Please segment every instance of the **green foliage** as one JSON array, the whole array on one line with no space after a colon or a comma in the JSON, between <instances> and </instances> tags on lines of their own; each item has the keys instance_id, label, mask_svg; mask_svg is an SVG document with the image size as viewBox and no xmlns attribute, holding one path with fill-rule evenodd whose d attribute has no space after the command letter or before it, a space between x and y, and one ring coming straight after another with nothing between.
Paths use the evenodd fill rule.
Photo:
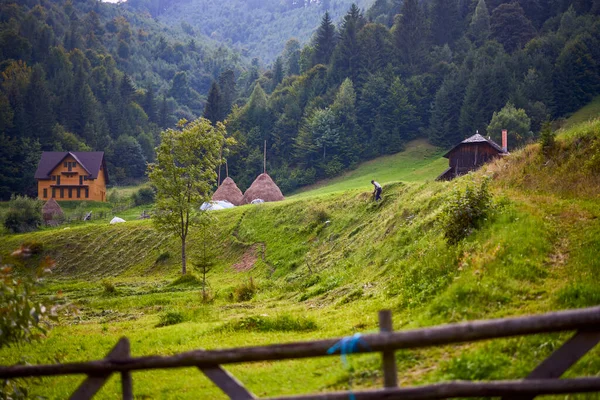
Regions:
<instances>
[{"instance_id":1,"label":"green foliage","mask_svg":"<svg viewBox=\"0 0 600 400\"><path fill-rule=\"evenodd\" d=\"M169 129L161 133L161 145L157 149L157 162L149 165L148 177L153 186L157 188L155 214L152 220L159 231L166 232L179 236L182 247L182 274L186 274L186 241L190 227L197 223L200 205L204 202L209 200L216 177L215 169L220 162L219 156L221 147L225 140L225 127L219 123L214 127L208 120L202 118L190 123L182 121L182 130Z\"/></svg>"},{"instance_id":2,"label":"green foliage","mask_svg":"<svg viewBox=\"0 0 600 400\"><path fill-rule=\"evenodd\" d=\"M104 279L101 283L103 287L103 293L106 295L113 295L117 294L117 290L113 282L110 282L112 281Z\"/></svg>"},{"instance_id":3,"label":"green foliage","mask_svg":"<svg viewBox=\"0 0 600 400\"><path fill-rule=\"evenodd\" d=\"M473 230L477 229L490 214L493 206L491 195L489 191L489 180L485 179L478 187L473 188L471 184L468 184L464 192L455 191L440 218L445 238L449 244L453 245L470 235Z\"/></svg>"},{"instance_id":4,"label":"green foliage","mask_svg":"<svg viewBox=\"0 0 600 400\"><path fill-rule=\"evenodd\" d=\"M198 286L202 283L201 282L198 278L198 277L193 274L185 274L187 275L182 275L177 278L177 279L170 284L173 286L187 286L189 285L194 286Z\"/></svg>"},{"instance_id":5,"label":"green foliage","mask_svg":"<svg viewBox=\"0 0 600 400\"><path fill-rule=\"evenodd\" d=\"M556 134L553 130L551 124L547 121L542 127L540 134L540 143L542 148L542 152L547 156L554 150L556 144L555 140Z\"/></svg>"},{"instance_id":6,"label":"green foliage","mask_svg":"<svg viewBox=\"0 0 600 400\"><path fill-rule=\"evenodd\" d=\"M243 302L251 300L254 296L258 288L255 284L253 279L251 278L246 282L242 283L234 288L233 299L237 302Z\"/></svg>"},{"instance_id":7,"label":"green foliage","mask_svg":"<svg viewBox=\"0 0 600 400\"><path fill-rule=\"evenodd\" d=\"M35 297L37 288L54 266L54 261L46 257L41 262L33 275L22 277L16 276L14 269L8 265L0 265L0 348L34 340L43 337L53 321L57 321L60 308L56 305L56 298L41 300ZM23 246L12 254L16 257L27 258L32 254L30 249Z\"/></svg>"},{"instance_id":8,"label":"green foliage","mask_svg":"<svg viewBox=\"0 0 600 400\"><path fill-rule=\"evenodd\" d=\"M42 203L41 201L23 196L14 196L14 194L9 202L9 209L5 214L3 224L8 231L14 233L21 233L33 231L39 228L43 222L41 213Z\"/></svg>"},{"instance_id":9,"label":"green foliage","mask_svg":"<svg viewBox=\"0 0 600 400\"><path fill-rule=\"evenodd\" d=\"M133 201L136 206L152 204L155 201L156 193L154 189L150 187L142 187L136 192L132 195Z\"/></svg>"},{"instance_id":10,"label":"green foliage","mask_svg":"<svg viewBox=\"0 0 600 400\"><path fill-rule=\"evenodd\" d=\"M174 325L181 323L185 321L185 317L181 312L175 311L169 311L160 315L159 322L155 327L162 327Z\"/></svg>"},{"instance_id":11,"label":"green foliage","mask_svg":"<svg viewBox=\"0 0 600 400\"><path fill-rule=\"evenodd\" d=\"M499 112L494 112L490 123L487 128L487 132L497 143L501 143L501 133L503 129L508 129L508 140L509 148L516 148L520 147L532 139L532 134L530 130L531 125L531 121L523 109L517 109L512 103L508 102Z\"/></svg>"},{"instance_id":12,"label":"green foliage","mask_svg":"<svg viewBox=\"0 0 600 400\"><path fill-rule=\"evenodd\" d=\"M246 331L269 332L303 332L316 330L318 326L313 319L302 316L298 317L287 314L282 314L274 317L260 316L253 316L245 317L239 320L226 323L220 329L224 331Z\"/></svg>"}]
</instances>

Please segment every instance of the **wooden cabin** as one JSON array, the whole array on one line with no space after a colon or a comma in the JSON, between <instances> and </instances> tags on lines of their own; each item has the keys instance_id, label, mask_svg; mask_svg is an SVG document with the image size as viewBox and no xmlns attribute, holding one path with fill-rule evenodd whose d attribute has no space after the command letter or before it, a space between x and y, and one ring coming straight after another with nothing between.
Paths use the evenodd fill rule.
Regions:
<instances>
[{"instance_id":1,"label":"wooden cabin","mask_svg":"<svg viewBox=\"0 0 600 400\"><path fill-rule=\"evenodd\" d=\"M451 180L457 177L477 169L484 164L500 156L507 154L506 137L506 132L503 130L503 148L489 138L485 138L478 133L466 139L447 152L444 157L449 159L449 167L441 174L435 180Z\"/></svg>"},{"instance_id":2,"label":"wooden cabin","mask_svg":"<svg viewBox=\"0 0 600 400\"><path fill-rule=\"evenodd\" d=\"M106 194L106 185L109 181L103 152L43 152L35 174L38 185L38 198L42 200L54 199L60 201L107 201Z\"/></svg>"}]
</instances>

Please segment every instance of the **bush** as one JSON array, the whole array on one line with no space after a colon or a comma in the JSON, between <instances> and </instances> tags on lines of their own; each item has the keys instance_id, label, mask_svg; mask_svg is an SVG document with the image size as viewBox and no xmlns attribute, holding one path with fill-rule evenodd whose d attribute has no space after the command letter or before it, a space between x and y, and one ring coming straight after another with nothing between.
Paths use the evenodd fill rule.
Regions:
<instances>
[{"instance_id":1,"label":"bush","mask_svg":"<svg viewBox=\"0 0 600 400\"><path fill-rule=\"evenodd\" d=\"M182 323L185 319L182 313L174 311L170 311L165 313L160 316L159 323L155 326L157 327L161 327L173 325L177 324Z\"/></svg>"},{"instance_id":2,"label":"bush","mask_svg":"<svg viewBox=\"0 0 600 400\"><path fill-rule=\"evenodd\" d=\"M317 325L314 320L304 317L293 317L289 315L281 315L276 317L254 316L245 317L239 320L230 322L226 324L221 328L222 330L241 331L257 331L261 332L276 331L290 332L295 331L299 332L306 331L311 331L317 329Z\"/></svg>"},{"instance_id":3,"label":"bush","mask_svg":"<svg viewBox=\"0 0 600 400\"><path fill-rule=\"evenodd\" d=\"M540 141L542 149L543 154L547 156L552 152L555 147L555 133L552 129L551 122L547 122L543 124L540 134Z\"/></svg>"},{"instance_id":4,"label":"bush","mask_svg":"<svg viewBox=\"0 0 600 400\"><path fill-rule=\"evenodd\" d=\"M133 194L132 197L133 201L136 206L150 204L154 203L155 199L155 192L152 188L148 187L143 187Z\"/></svg>"},{"instance_id":5,"label":"bush","mask_svg":"<svg viewBox=\"0 0 600 400\"><path fill-rule=\"evenodd\" d=\"M41 211L42 205L41 201L23 196L14 196L14 194L9 202L9 209L4 218L4 225L7 230L12 233L22 233L37 230L43 221Z\"/></svg>"},{"instance_id":6,"label":"bush","mask_svg":"<svg viewBox=\"0 0 600 400\"><path fill-rule=\"evenodd\" d=\"M244 283L238 286L234 290L234 299L239 302L245 301L249 301L254 295L257 289L256 285L254 283L252 278L250 278L248 283Z\"/></svg>"},{"instance_id":7,"label":"bush","mask_svg":"<svg viewBox=\"0 0 600 400\"><path fill-rule=\"evenodd\" d=\"M464 193L455 192L453 198L443 212L441 217L443 228L445 238L449 244L456 244L466 237L484 221L492 209L492 201L488 186L489 186L489 179L485 179L478 188L473 188L468 184Z\"/></svg>"},{"instance_id":8,"label":"bush","mask_svg":"<svg viewBox=\"0 0 600 400\"><path fill-rule=\"evenodd\" d=\"M104 294L112 295L117 293L117 290L115 286L112 282L107 280L103 280L102 283L102 285L104 289Z\"/></svg>"}]
</instances>

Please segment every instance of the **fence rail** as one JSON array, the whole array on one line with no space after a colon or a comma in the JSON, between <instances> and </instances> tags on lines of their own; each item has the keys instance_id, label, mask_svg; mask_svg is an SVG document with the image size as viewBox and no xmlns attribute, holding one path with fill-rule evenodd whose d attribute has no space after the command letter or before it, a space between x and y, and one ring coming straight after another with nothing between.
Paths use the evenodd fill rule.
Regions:
<instances>
[{"instance_id":1,"label":"fence rail","mask_svg":"<svg viewBox=\"0 0 600 400\"><path fill-rule=\"evenodd\" d=\"M583 309L554 312L542 315L460 323L421 329L392 332L391 312L386 310L379 312L380 332L359 337L362 346L355 346L353 353L382 352L384 389L361 391L351 394L357 399L436 399L456 397L495 396L507 396L512 399L527 400L541 394L556 394L600 391L600 378L557 379L600 341L600 306ZM171 356L130 357L129 340L123 337L105 359L96 361L46 365L21 365L0 367L0 379L8 378L84 374L89 376L70 398L75 399L91 399L114 372L121 374L124 400L133 398L131 371L140 370L197 367L226 394L233 399L252 399L257 398L220 366L226 364L243 363L329 356L328 351L344 338L217 350L196 350ZM510 337L564 331L577 331L574 335L527 376L524 380L481 382L452 382L433 385L398 389L394 350L427 347ZM350 392L333 393L271 398L276 399L347 399Z\"/></svg>"}]
</instances>

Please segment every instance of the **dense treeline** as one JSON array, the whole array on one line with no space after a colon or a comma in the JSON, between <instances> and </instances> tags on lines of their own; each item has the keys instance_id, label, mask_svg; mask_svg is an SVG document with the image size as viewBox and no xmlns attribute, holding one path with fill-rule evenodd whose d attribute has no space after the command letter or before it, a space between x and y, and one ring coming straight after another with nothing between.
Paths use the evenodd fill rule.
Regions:
<instances>
[{"instance_id":1,"label":"dense treeline","mask_svg":"<svg viewBox=\"0 0 600 400\"><path fill-rule=\"evenodd\" d=\"M182 26L187 32L196 31L239 50L248 57L255 57L269 65L283 49L285 43L290 37L295 37L302 43L307 43L318 24L322 13L328 10L335 21L341 19L353 0L180 0L127 0L127 6L150 13L160 21L173 26ZM373 0L355 0L359 7L366 7L373 3Z\"/></svg>"},{"instance_id":2,"label":"dense treeline","mask_svg":"<svg viewBox=\"0 0 600 400\"><path fill-rule=\"evenodd\" d=\"M284 191L334 175L362 160L401 150L406 142L416 137L427 137L435 144L447 147L478 131L497 139L501 128L510 125L509 141L513 148L536 135L544 121L563 116L579 108L600 91L600 5L594 0L520 0L516 1L490 0L378 0L365 14L355 6L350 9L339 26L335 26L326 12L310 44L301 49L297 41L291 40L271 68L259 77L247 102L243 107L235 107L228 117L228 127L240 143L229 161L229 171L243 188L262 170L262 147L265 140L268 144L268 169Z\"/></svg>"},{"instance_id":3,"label":"dense treeline","mask_svg":"<svg viewBox=\"0 0 600 400\"><path fill-rule=\"evenodd\" d=\"M0 160L0 199L7 199L13 192L35 194L33 176L41 151L76 151L97 150L106 152L112 182L124 182L144 177L147 161L152 161L160 130L172 125L182 118L193 119L202 114L206 97L212 81L220 77L243 76L239 55L223 47L215 47L198 37L160 25L149 16L135 14L114 5L103 4L95 0L63 1L30 0L17 1L0 1Z\"/></svg>"}]
</instances>

